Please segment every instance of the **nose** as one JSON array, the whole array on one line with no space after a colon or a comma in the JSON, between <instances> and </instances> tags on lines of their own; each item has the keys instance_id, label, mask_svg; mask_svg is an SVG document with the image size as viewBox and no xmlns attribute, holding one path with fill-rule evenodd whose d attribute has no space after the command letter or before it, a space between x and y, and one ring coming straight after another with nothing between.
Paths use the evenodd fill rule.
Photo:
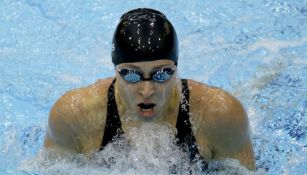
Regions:
<instances>
[{"instance_id":1,"label":"nose","mask_svg":"<svg viewBox=\"0 0 307 175\"><path fill-rule=\"evenodd\" d=\"M142 81L141 84L141 86L139 91L140 95L144 98L149 98L155 93L155 89L153 83L150 81Z\"/></svg>"}]
</instances>

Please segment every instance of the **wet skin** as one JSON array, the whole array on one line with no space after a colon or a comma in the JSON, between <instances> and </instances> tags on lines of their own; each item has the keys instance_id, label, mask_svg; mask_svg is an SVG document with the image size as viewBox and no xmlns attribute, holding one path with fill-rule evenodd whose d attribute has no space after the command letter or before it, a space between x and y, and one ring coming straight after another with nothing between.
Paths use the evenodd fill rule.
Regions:
<instances>
[{"instance_id":1,"label":"wet skin","mask_svg":"<svg viewBox=\"0 0 307 175\"><path fill-rule=\"evenodd\" d=\"M249 134L249 130L247 114L238 100L226 92L218 88L210 87L206 85L192 80L188 80L190 95L190 120L193 127L196 141L201 155L207 160L231 158L237 159L250 170L255 170L255 163L253 150ZM87 87L72 90L66 93L55 103L50 112L47 131L44 144L46 148L55 150L62 153L82 153L88 155L95 151L99 150L102 140L106 121L107 99L107 95L108 89L114 78L107 78L98 81L94 84ZM181 81L176 70L173 76L167 81L163 83L159 83L152 81L141 81L137 83L129 83L123 79L115 69L116 74L115 93L115 97L119 114L124 132L128 132L129 128L140 126L144 122L151 122L161 124L166 124L175 129L176 125L180 101L181 89ZM128 68L135 69L143 73L144 78L148 78L152 71L165 66L174 66L174 62L167 60L158 60L157 61L130 63L123 63L118 65L119 68Z\"/></svg>"}]
</instances>

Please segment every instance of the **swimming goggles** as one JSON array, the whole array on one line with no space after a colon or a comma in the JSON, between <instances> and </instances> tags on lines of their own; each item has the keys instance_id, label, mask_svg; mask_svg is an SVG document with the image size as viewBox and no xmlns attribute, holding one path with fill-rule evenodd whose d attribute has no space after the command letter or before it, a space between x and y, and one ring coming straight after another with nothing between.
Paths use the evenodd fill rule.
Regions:
<instances>
[{"instance_id":1,"label":"swimming goggles","mask_svg":"<svg viewBox=\"0 0 307 175\"><path fill-rule=\"evenodd\" d=\"M152 80L159 83L162 83L170 79L173 74L174 74L176 67L176 66L172 67L167 67L156 70L150 73L150 77L148 78L144 78L142 73L139 71L134 69L126 68L120 68L116 67L118 72L123 79L130 83L136 83L142 80L145 81L150 81Z\"/></svg>"}]
</instances>

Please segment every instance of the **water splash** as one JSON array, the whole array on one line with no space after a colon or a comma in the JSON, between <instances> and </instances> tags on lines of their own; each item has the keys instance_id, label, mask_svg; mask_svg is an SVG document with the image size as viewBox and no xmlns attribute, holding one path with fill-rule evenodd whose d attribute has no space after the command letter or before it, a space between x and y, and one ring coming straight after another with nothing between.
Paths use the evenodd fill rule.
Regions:
<instances>
[{"instance_id":1,"label":"water splash","mask_svg":"<svg viewBox=\"0 0 307 175\"><path fill-rule=\"evenodd\" d=\"M76 174L76 175L88 173L95 175L96 174L106 174L110 175L117 174L202 174L206 173L213 174L255 174L248 171L245 167L241 166L237 160L216 161L210 162L208 172L202 172L200 161L191 164L189 156L176 145L176 141L173 129L167 126L146 123L139 128L133 128L122 137L118 138L113 142L107 145L103 151L93 153L91 156L80 155L68 156L65 157L53 151L42 150L35 158L24 161L21 167L22 171L32 174ZM261 174L262 172L258 170L257 174Z\"/></svg>"}]
</instances>

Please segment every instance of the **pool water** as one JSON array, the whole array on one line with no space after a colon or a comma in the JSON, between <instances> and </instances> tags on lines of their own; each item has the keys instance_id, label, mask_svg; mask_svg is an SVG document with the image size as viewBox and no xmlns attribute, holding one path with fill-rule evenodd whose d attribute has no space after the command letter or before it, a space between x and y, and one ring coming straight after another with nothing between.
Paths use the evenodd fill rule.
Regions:
<instances>
[{"instance_id":1,"label":"pool water","mask_svg":"<svg viewBox=\"0 0 307 175\"><path fill-rule=\"evenodd\" d=\"M256 160L257 172L249 172L232 159L211 165L223 167L218 171L213 171L208 174L267 174L271 175L288 174L307 174L307 149L306 134L307 124L307 0L280 0L194 1L179 0L166 2L161 0L121 1L93 0L89 1L47 0L0 0L0 6L0 175L54 174L187 174L193 168L192 174L201 174L196 165L190 165L184 154L174 146L172 134L168 129L150 125L127 134L136 135L133 147L129 150L126 141L120 140L108 146L105 150L94 155L94 159L89 159L81 155L69 158L60 158L53 154L42 150L42 146L49 110L57 99L66 91L94 83L98 79L113 76L114 72L110 56L112 35L122 13L137 7L150 7L163 11L177 30L180 48L179 69L181 78L190 78L214 86L220 87L231 93L241 101L248 113Z\"/></svg>"}]
</instances>

